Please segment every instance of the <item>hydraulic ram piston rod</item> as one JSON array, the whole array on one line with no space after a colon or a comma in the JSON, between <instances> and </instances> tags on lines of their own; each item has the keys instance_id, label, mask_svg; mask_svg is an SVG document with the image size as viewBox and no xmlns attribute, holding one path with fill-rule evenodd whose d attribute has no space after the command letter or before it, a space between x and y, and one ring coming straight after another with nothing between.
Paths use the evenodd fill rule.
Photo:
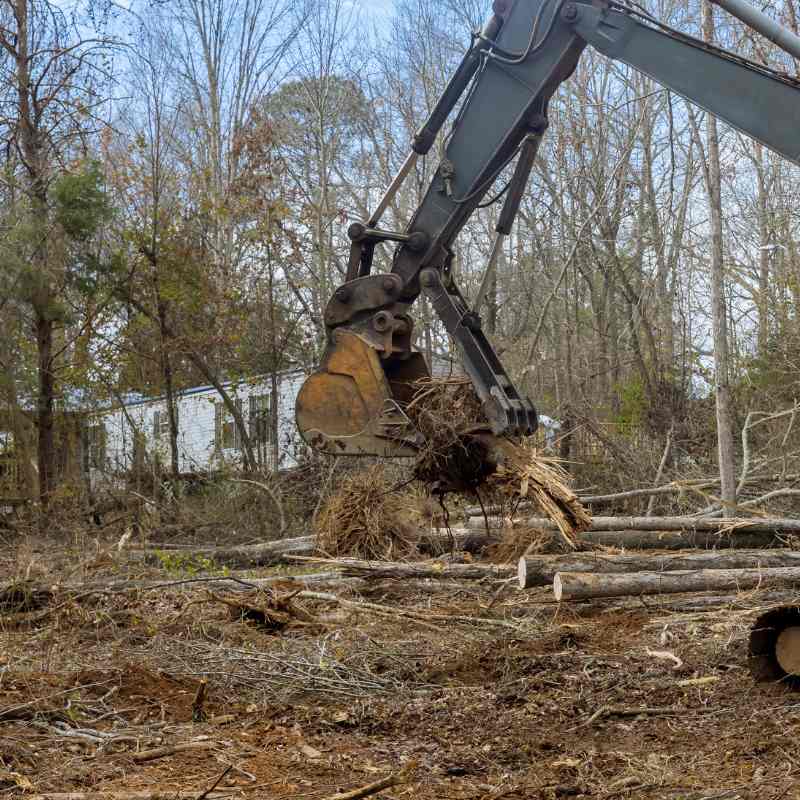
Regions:
<instances>
[{"instance_id":1,"label":"hydraulic ram piston rod","mask_svg":"<svg viewBox=\"0 0 800 800\"><path fill-rule=\"evenodd\" d=\"M746 0L712 0L718 5L761 34L795 58L800 60L800 37L778 23L772 18L752 5Z\"/></svg>"}]
</instances>

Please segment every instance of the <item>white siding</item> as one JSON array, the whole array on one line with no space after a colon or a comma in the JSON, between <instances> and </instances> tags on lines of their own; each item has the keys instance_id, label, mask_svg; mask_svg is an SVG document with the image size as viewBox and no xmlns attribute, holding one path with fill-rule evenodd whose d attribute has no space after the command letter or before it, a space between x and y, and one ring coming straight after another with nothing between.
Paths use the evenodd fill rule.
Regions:
<instances>
[{"instance_id":1,"label":"white siding","mask_svg":"<svg viewBox=\"0 0 800 800\"><path fill-rule=\"evenodd\" d=\"M119 478L133 468L135 460L135 431L139 432L144 449L150 460L156 455L165 468L170 461L166 403L163 398L138 402L97 414L90 422L90 426L102 424L105 429L105 444L102 464L89 464L92 481ZM214 407L222 401L215 389L209 387L183 392L177 399L179 471L183 473L202 472L217 469L224 465L241 463L241 451L235 448L217 447L217 424ZM298 433L295 422L295 401L306 376L302 370L282 372L278 377L277 422L277 440L271 453L261 447L261 455L276 463L279 469L288 469L296 466L306 446ZM234 384L225 384L225 389L236 401L240 401L244 420L248 424L250 396L271 395L272 380L269 376ZM435 355L432 372L437 377L460 373L460 367L445 357ZM153 419L157 413L163 421L162 434L157 436Z\"/></svg>"},{"instance_id":2,"label":"white siding","mask_svg":"<svg viewBox=\"0 0 800 800\"><path fill-rule=\"evenodd\" d=\"M156 455L164 466L170 459L167 422L159 426L163 432L158 436L154 423L156 414L166 421L167 407L163 398L129 404L125 407L102 412L93 418L91 425L102 424L105 429L104 465L92 465L93 478L118 476L134 467L135 453L135 437L137 430L149 459ZM222 401L213 387L184 392L177 399L179 468L182 473L199 472L216 469L226 463L235 464L241 462L241 450L231 447L217 447L216 405ZM262 454L271 460L276 458L279 469L295 467L305 445L300 438L294 422L294 407L297 394L305 378L304 372L286 372L278 376L278 439L271 448L261 448ZM271 377L224 386L234 400L240 402L246 425L249 420L249 400L251 396L271 395Z\"/></svg>"}]
</instances>

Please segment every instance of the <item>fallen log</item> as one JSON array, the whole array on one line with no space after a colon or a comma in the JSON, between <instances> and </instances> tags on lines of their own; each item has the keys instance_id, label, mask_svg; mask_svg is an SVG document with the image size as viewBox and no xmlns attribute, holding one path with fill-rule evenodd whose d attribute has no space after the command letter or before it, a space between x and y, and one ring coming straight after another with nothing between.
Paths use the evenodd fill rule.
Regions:
<instances>
[{"instance_id":1,"label":"fallen log","mask_svg":"<svg viewBox=\"0 0 800 800\"><path fill-rule=\"evenodd\" d=\"M132 756L133 761L137 763L144 763L155 760L186 752L211 750L218 746L215 742L191 742L189 743L180 744L169 746L165 746L149 750L145 750L134 753Z\"/></svg>"},{"instance_id":2,"label":"fallen log","mask_svg":"<svg viewBox=\"0 0 800 800\"><path fill-rule=\"evenodd\" d=\"M303 562L316 564L338 570L342 575L367 579L449 579L464 580L505 579L513 576L515 572L514 566L487 564L449 564L437 562L418 563L365 561L353 559L326 559L301 557ZM798 553L798 564L800 564L800 553Z\"/></svg>"},{"instance_id":3,"label":"fallen log","mask_svg":"<svg viewBox=\"0 0 800 800\"><path fill-rule=\"evenodd\" d=\"M599 517L595 516L588 531L679 531L694 532L703 531L724 533L730 531L753 533L800 533L800 519L775 518L771 519L757 518L707 518L685 517ZM519 521L527 526L547 530L555 530L556 526L549 519L536 517ZM485 526L485 520L478 518L469 518L468 527L481 528ZM490 529L503 526L503 519L489 517Z\"/></svg>"},{"instance_id":4,"label":"fallen log","mask_svg":"<svg viewBox=\"0 0 800 800\"><path fill-rule=\"evenodd\" d=\"M142 550L131 549L124 552L132 560L142 560L148 564L156 566L176 557L187 560L206 560L218 565L233 567L268 566L285 562L288 556L311 555L315 549L315 536L304 536L260 544L230 547L200 547L173 549L156 547ZM461 528L452 530L451 535L445 532L435 531L422 533L420 540L420 550L431 555L439 555L455 550L477 552L496 540L484 531Z\"/></svg>"},{"instance_id":5,"label":"fallen log","mask_svg":"<svg viewBox=\"0 0 800 800\"><path fill-rule=\"evenodd\" d=\"M530 556L520 558L518 565L519 586L524 589L547 585L554 580L556 573L591 573L596 575L629 573L689 571L698 570L732 570L794 567L800 569L800 552L789 550L764 550L760 549L734 552L706 552L653 555L649 554L623 555L611 555L600 553L587 553L547 556Z\"/></svg>"},{"instance_id":6,"label":"fallen log","mask_svg":"<svg viewBox=\"0 0 800 800\"><path fill-rule=\"evenodd\" d=\"M288 554L310 554L314 548L314 538L309 536L277 540L255 545L247 545L228 547L222 546L183 548L177 551L172 549L155 547L142 550L127 550L126 555L133 560L142 560L149 565L158 565L177 556L187 560L207 560L217 564L233 567L252 566L267 566L281 562Z\"/></svg>"},{"instance_id":7,"label":"fallen log","mask_svg":"<svg viewBox=\"0 0 800 800\"><path fill-rule=\"evenodd\" d=\"M393 774L385 778L354 790L336 794L325 799L328 800L360 800L378 793L384 789L398 785L404 781L404 775L395 775Z\"/></svg>"},{"instance_id":8,"label":"fallen log","mask_svg":"<svg viewBox=\"0 0 800 800\"><path fill-rule=\"evenodd\" d=\"M707 569L666 572L641 572L626 574L615 573L607 574L558 572L553 578L553 588L556 601L629 596L636 596L711 591L741 591L758 588L786 587L800 584L800 567L784 567L771 569Z\"/></svg>"},{"instance_id":9,"label":"fallen log","mask_svg":"<svg viewBox=\"0 0 800 800\"><path fill-rule=\"evenodd\" d=\"M586 532L580 535L580 540L588 544L605 547L622 548L629 550L735 549L742 548L780 548L786 546L786 542L778 536L761 533L747 533L745 528L745 532L736 530L724 533L697 531L665 531L661 532L645 531L616 531Z\"/></svg>"}]
</instances>

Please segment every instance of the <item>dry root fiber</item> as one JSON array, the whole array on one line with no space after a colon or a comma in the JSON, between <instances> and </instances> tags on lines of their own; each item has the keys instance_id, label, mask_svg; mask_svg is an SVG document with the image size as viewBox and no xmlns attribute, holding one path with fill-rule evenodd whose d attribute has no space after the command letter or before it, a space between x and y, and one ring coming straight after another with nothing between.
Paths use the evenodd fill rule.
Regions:
<instances>
[{"instance_id":1,"label":"dry root fiber","mask_svg":"<svg viewBox=\"0 0 800 800\"><path fill-rule=\"evenodd\" d=\"M331 557L352 557L365 560L396 560L411 557L417 553L422 515L420 498L408 492L394 491L383 467L378 465L348 477L338 491L327 500L319 513L315 522L317 551Z\"/></svg>"},{"instance_id":2,"label":"dry root fiber","mask_svg":"<svg viewBox=\"0 0 800 800\"><path fill-rule=\"evenodd\" d=\"M483 436L486 426L479 400L469 380L460 377L441 379L433 378L418 380L414 397L405 409L406 414L425 440L425 445L420 452L415 463L414 474L433 494L444 495L450 492L474 494L485 482L496 467L489 459L489 451Z\"/></svg>"},{"instance_id":3,"label":"dry root fiber","mask_svg":"<svg viewBox=\"0 0 800 800\"><path fill-rule=\"evenodd\" d=\"M499 440L498 448L501 454L496 470L489 479L489 484L496 492L511 500L532 500L555 523L567 546L575 550L577 543L574 536L591 526L591 517L568 486L568 475L557 459L541 456L533 445L526 443L517 443L507 440Z\"/></svg>"},{"instance_id":4,"label":"dry root fiber","mask_svg":"<svg viewBox=\"0 0 800 800\"><path fill-rule=\"evenodd\" d=\"M416 462L415 475L435 493L442 495L452 491L476 494L483 488L483 495L511 503L526 499L534 502L557 526L565 545L575 550L575 535L589 527L592 520L568 486L568 476L556 459L542 456L531 443L495 437L490 434L477 396L467 378L427 379L419 382L416 395L406 409L408 416L428 442Z\"/></svg>"},{"instance_id":5,"label":"dry root fiber","mask_svg":"<svg viewBox=\"0 0 800 800\"><path fill-rule=\"evenodd\" d=\"M572 547L566 545L560 531L545 530L529 526L504 528L499 541L489 547L487 554L491 561L498 564L516 564L523 555L549 554L560 554L573 551Z\"/></svg>"}]
</instances>

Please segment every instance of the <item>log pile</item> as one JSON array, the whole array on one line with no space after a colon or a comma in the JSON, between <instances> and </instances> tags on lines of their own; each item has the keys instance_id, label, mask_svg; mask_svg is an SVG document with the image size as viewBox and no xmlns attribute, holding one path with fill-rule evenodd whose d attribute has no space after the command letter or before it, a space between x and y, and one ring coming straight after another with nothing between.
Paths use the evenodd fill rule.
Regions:
<instances>
[{"instance_id":1,"label":"log pile","mask_svg":"<svg viewBox=\"0 0 800 800\"><path fill-rule=\"evenodd\" d=\"M645 541L655 532L677 528L672 532L680 541L688 534L723 538L705 541L706 546L735 548L743 542L762 542L784 546L780 549L711 549L677 553L581 553L558 557L526 556L519 560L517 575L521 590L552 584L556 602L699 592L742 592L764 589L800 589L800 552L786 548L780 534L792 534L800 528L800 520L788 519L743 520L683 518L647 518L629 519L629 528L643 528L638 534ZM625 519L594 517L594 530L606 531L607 543L619 542L619 535L611 532L611 528L626 530Z\"/></svg>"},{"instance_id":2,"label":"log pile","mask_svg":"<svg viewBox=\"0 0 800 800\"><path fill-rule=\"evenodd\" d=\"M783 533L794 534L800 533L800 519L766 518L719 518L697 517L599 517L595 516L586 530L594 532L607 531L674 532L712 532L721 534L738 533L775 535ZM477 528L497 528L507 524L507 520L495 517L469 517L467 527ZM522 521L526 525L547 530L555 529L554 523L545 518L529 518Z\"/></svg>"},{"instance_id":3,"label":"log pile","mask_svg":"<svg viewBox=\"0 0 800 800\"><path fill-rule=\"evenodd\" d=\"M675 554L631 554L609 555L601 553L587 553L553 556L524 557L519 560L518 569L519 586L524 589L548 585L553 582L560 572L565 577L571 573L589 573L600 581L606 576L618 574L654 574L665 575L680 573L725 571L731 573L746 571L763 573L778 568L788 568L800 571L800 552L789 550L770 550L760 549L731 552L694 552ZM728 588L711 586L708 588ZM646 593L633 591L633 594Z\"/></svg>"},{"instance_id":4,"label":"log pile","mask_svg":"<svg viewBox=\"0 0 800 800\"><path fill-rule=\"evenodd\" d=\"M516 566L516 578L522 590L552 586L554 599L559 602L635 596L705 592L736 592L770 588L785 590L800 586L800 552L791 549L794 537L800 534L800 519L774 518L645 517L594 517L579 543L583 550L562 555L525 555ZM312 560L331 571L321 576L306 576L309 583L319 578L358 582L363 586L374 580L404 581L411 585L444 585L444 581L479 581L499 584L514 580L515 570L513 565L480 563L457 564L446 561L370 561L348 558ZM447 531L432 530L419 533L417 558L435 558L459 551L481 553L514 530L507 519L470 516L473 510L468 508L466 527ZM306 536L246 547L180 550L182 555L208 559L218 565L251 566L290 562L315 556L315 540ZM528 518L523 525L546 532L557 530L557 525L546 518ZM163 558L163 550L128 551L132 558L153 562Z\"/></svg>"}]
</instances>

